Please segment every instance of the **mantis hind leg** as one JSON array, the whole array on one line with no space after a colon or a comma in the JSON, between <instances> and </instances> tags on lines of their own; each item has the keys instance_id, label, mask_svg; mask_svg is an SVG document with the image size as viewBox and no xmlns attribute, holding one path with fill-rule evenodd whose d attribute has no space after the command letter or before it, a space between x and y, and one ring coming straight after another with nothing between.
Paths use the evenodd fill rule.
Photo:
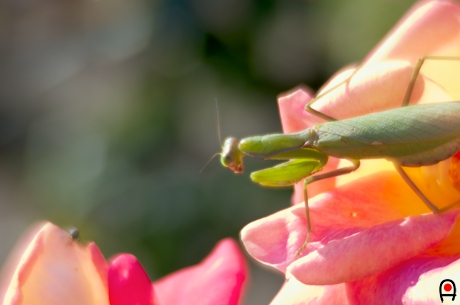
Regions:
<instances>
[{"instance_id":1,"label":"mantis hind leg","mask_svg":"<svg viewBox=\"0 0 460 305\"><path fill-rule=\"evenodd\" d=\"M306 104L305 109L308 112L318 117L326 120L327 121L336 121L338 120L321 112L313 108L312 109L312 105L322 98L324 96L341 86L348 83L351 79L356 73L359 69L358 68L354 70L350 76L341 82L329 89L317 96L312 100Z\"/></svg>"},{"instance_id":2,"label":"mantis hind leg","mask_svg":"<svg viewBox=\"0 0 460 305\"><path fill-rule=\"evenodd\" d=\"M436 214L437 213L443 212L447 210L460 203L460 200L456 201L453 203L441 209L440 209L429 200L421 191L415 184L400 165L398 164L394 164L395 167L397 171L403 179L420 198L431 211Z\"/></svg>"},{"instance_id":3,"label":"mantis hind leg","mask_svg":"<svg viewBox=\"0 0 460 305\"><path fill-rule=\"evenodd\" d=\"M454 60L459 61L460 57L454 56L423 56L419 58L414 66L411 76L409 84L407 89L401 106L403 107L408 105L410 100L411 95L417 78L423 65L426 60L449 60L453 61Z\"/></svg>"},{"instance_id":4,"label":"mantis hind leg","mask_svg":"<svg viewBox=\"0 0 460 305\"><path fill-rule=\"evenodd\" d=\"M310 238L311 232L311 225L309 209L308 202L308 198L307 185L316 181L338 176L350 173L354 171L359 168L360 164L360 160L349 160L353 165L341 168L340 168L324 174L316 175L311 177L307 177L304 181L303 185L304 191L304 199L306 215L307 229L307 236L305 241L302 246L298 249L294 258L298 258L303 250L305 249L308 244Z\"/></svg>"},{"instance_id":5,"label":"mantis hind leg","mask_svg":"<svg viewBox=\"0 0 460 305\"><path fill-rule=\"evenodd\" d=\"M402 178L421 199L430 210L434 213L439 213L440 209L435 206L420 190L410 178L404 170L399 164L394 164L395 168Z\"/></svg>"}]
</instances>

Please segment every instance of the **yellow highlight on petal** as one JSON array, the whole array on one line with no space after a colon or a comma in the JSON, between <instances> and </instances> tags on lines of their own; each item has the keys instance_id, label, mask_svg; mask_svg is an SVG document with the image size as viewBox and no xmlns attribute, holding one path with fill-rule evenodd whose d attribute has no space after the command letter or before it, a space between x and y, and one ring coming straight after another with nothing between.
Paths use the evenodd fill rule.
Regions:
<instances>
[{"instance_id":1,"label":"yellow highlight on petal","mask_svg":"<svg viewBox=\"0 0 460 305\"><path fill-rule=\"evenodd\" d=\"M451 164L451 158L432 166L412 167L403 167L407 174L427 198L440 209L449 207L454 203L460 200L460 152L457 159ZM391 171L396 172L393 163L382 159L377 159L373 160L361 160L361 167L353 173L337 177L336 180L336 187L358 179L366 179L366 176L383 171ZM425 213L429 211L418 196L414 196L411 200L403 200L408 213L413 214L415 207ZM451 175L456 168L456 184L459 189L457 189L452 181L453 177L448 177L450 169ZM338 168L349 165L349 161L341 160ZM403 188L410 188L401 177L400 182ZM395 198L394 201L401 202L400 198ZM411 194L414 191L410 190Z\"/></svg>"},{"instance_id":2,"label":"yellow highlight on petal","mask_svg":"<svg viewBox=\"0 0 460 305\"><path fill-rule=\"evenodd\" d=\"M364 177L377 172L391 170L395 171L394 167L392 163L384 159L374 159L372 160L361 160L361 164L359 168L354 172L346 175L338 176L336 179L336 185L337 187L352 181L356 179ZM338 168L349 166L350 162L344 159L340 160Z\"/></svg>"},{"instance_id":3,"label":"yellow highlight on petal","mask_svg":"<svg viewBox=\"0 0 460 305\"><path fill-rule=\"evenodd\" d=\"M454 203L460 200L460 191L454 187L449 176L449 170L451 166L451 158L450 158L432 166L414 167L405 167L404 169L408 175L427 198L433 202L438 208L442 209L450 206Z\"/></svg>"}]
</instances>

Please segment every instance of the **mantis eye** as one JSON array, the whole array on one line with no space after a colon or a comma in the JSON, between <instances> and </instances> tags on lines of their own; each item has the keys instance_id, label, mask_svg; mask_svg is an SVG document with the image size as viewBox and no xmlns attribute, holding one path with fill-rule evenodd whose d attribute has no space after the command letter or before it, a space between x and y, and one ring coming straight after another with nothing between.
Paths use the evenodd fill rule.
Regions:
<instances>
[{"instance_id":1,"label":"mantis eye","mask_svg":"<svg viewBox=\"0 0 460 305\"><path fill-rule=\"evenodd\" d=\"M234 162L234 158L232 154L226 153L221 155L221 162L223 166L227 167L231 167Z\"/></svg>"}]
</instances>

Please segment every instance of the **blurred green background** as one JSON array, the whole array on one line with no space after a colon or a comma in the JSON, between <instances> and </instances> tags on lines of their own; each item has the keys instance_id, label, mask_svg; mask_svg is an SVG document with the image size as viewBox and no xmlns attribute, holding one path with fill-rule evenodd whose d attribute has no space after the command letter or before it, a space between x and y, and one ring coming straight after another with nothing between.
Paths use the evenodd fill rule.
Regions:
<instances>
[{"instance_id":1,"label":"blurred green background","mask_svg":"<svg viewBox=\"0 0 460 305\"><path fill-rule=\"evenodd\" d=\"M199 174L200 169L220 147L217 133L215 99L219 105L222 138L231 135L238 137L281 131L276 100L277 95L300 84L316 89L335 71L346 64L360 61L415 1L396 0L341 0L305 1L283 0L174 0L170 1L124 0L35 0L3 0L0 4L0 203L0 257L3 261L23 231L34 221L46 219L66 228L75 225L80 229L83 242L93 240L98 244L106 257L121 252L129 252L137 256L153 280L173 271L200 262L220 239L230 236L236 239L241 228L249 222L289 206L291 189L267 189L251 183L247 173L238 177L214 160ZM283 282L282 276L252 264L252 281L245 304L268 304ZM247 172L269 165L262 161L247 160Z\"/></svg>"}]
</instances>

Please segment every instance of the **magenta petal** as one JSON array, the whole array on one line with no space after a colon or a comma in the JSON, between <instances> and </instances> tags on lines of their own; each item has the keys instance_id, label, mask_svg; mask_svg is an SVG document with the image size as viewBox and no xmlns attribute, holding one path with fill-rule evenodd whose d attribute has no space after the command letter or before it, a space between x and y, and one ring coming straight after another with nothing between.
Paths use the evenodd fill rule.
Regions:
<instances>
[{"instance_id":1,"label":"magenta petal","mask_svg":"<svg viewBox=\"0 0 460 305\"><path fill-rule=\"evenodd\" d=\"M120 254L111 260L108 275L109 294L110 304L113 305L130 305L134 304L139 305L151 305L155 304L154 299L154 291L148 276L136 258L130 254Z\"/></svg>"},{"instance_id":2,"label":"magenta petal","mask_svg":"<svg viewBox=\"0 0 460 305\"><path fill-rule=\"evenodd\" d=\"M460 283L460 261L459 257L436 257L428 256L426 257L417 257L409 260L395 267L385 271L375 276L365 278L361 280L347 284L347 291L350 299L356 304L395 304L418 305L441 304L439 289L441 281L445 279L450 279L454 281L458 290ZM451 297L444 296L444 304L452 304Z\"/></svg>"},{"instance_id":3,"label":"magenta petal","mask_svg":"<svg viewBox=\"0 0 460 305\"><path fill-rule=\"evenodd\" d=\"M422 253L441 241L448 235L460 213L460 208L439 214L428 214L409 217L375 226L343 239L331 241L324 247L297 260L290 265L287 272L292 274L298 280L306 284L315 285L329 285L354 281L383 271Z\"/></svg>"},{"instance_id":4,"label":"magenta petal","mask_svg":"<svg viewBox=\"0 0 460 305\"><path fill-rule=\"evenodd\" d=\"M237 305L241 299L245 283L246 285L247 273L244 258L236 243L230 239L225 239L218 244L208 256L202 262L197 265L180 270L158 281L153 283L160 305L193 305L197 304L204 305Z\"/></svg>"}]
</instances>

